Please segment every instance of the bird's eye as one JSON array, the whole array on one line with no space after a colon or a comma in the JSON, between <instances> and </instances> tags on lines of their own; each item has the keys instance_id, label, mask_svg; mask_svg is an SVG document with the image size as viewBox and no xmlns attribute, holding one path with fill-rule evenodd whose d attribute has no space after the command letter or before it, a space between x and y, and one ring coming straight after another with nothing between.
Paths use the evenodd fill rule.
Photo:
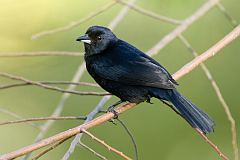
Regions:
<instances>
[{"instance_id":1,"label":"bird's eye","mask_svg":"<svg viewBox=\"0 0 240 160\"><path fill-rule=\"evenodd\" d=\"M99 36L98 35L97 40L101 40L102 38L103 37Z\"/></svg>"}]
</instances>

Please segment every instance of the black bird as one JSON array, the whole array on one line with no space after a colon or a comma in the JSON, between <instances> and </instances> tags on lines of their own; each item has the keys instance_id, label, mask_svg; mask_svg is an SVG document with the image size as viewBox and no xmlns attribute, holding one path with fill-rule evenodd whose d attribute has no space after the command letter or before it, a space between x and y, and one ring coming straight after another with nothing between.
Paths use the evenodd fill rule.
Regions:
<instances>
[{"instance_id":1,"label":"black bird","mask_svg":"<svg viewBox=\"0 0 240 160\"><path fill-rule=\"evenodd\" d=\"M175 107L175 109L192 127L200 129L204 134L213 132L214 123L212 119L195 105L179 93L176 88L177 83L163 66L153 59L132 45L122 40L117 38L115 34L108 28L100 26L93 26L87 29L86 34L77 38L77 41L84 41L85 53L84 57L86 62L86 66L89 73L100 86L107 91L120 98L120 101L110 107L109 110L114 111L112 108L121 103L126 101L134 103L139 103L145 101L150 102L151 97L155 97L164 102L167 101L171 102Z\"/></svg>"}]
</instances>

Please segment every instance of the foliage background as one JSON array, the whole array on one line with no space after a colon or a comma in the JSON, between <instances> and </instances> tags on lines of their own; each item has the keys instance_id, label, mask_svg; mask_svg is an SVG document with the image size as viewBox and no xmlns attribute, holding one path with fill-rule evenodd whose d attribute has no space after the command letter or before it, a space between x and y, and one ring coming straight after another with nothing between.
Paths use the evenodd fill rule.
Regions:
<instances>
[{"instance_id":1,"label":"foliage background","mask_svg":"<svg viewBox=\"0 0 240 160\"><path fill-rule=\"evenodd\" d=\"M82 45L75 42L76 37L84 33L87 28L92 25L102 25L107 26L123 6L117 5L93 19L74 29L45 37L34 41L30 39L31 35L38 32L67 24L87 15L110 1L108 0L81 1L77 0L68 1L64 0L44 0L38 1L24 0L20 2L15 0L0 0L0 52L15 51L41 51L46 50L59 51L63 50L72 51L83 51ZM133 133L138 144L140 159L162 159L166 160L181 159L193 159L197 160L218 159L220 158L190 126L167 107L158 101L153 99L153 105L145 103L121 116ZM210 83L200 67L178 81L181 85L177 88L186 96L210 115L216 122L215 133L209 135L210 139L232 159L232 153L230 125ZM23 76L33 80L71 80L71 79L79 64L83 61L83 57L62 57L57 57L0 58L0 70L6 72ZM15 112L24 117L36 117L49 116L58 103L62 93L42 89L32 86L0 90L0 107ZM229 105L238 127L240 118L239 97L239 77L240 41L238 39L221 51L222 53L211 59L206 63L218 84L224 97ZM128 14L115 30L117 36L133 44L145 52L176 26L164 23L150 18L130 10ZM188 39L197 52L201 53L210 47L225 35L232 30L232 26L220 11L215 7L186 30L183 35ZM183 19L189 16L206 1L200 0L187 0L183 1L177 0L138 0L137 4L156 13L179 19ZM19 125L0 126L0 153L5 153L32 143L39 131L27 125ZM162 64L172 73L191 60L193 57L179 39L176 39L166 47L154 58ZM133 148L129 138L123 130L120 125L114 126L110 122L90 130L98 137L111 144L128 155L133 155ZM87 115L96 105L102 97L72 95L66 104L63 115ZM232 17L239 22L240 18L240 6L238 0L221 0L222 3ZM80 124L80 121L59 121L48 131L48 136ZM82 140L90 146L110 159L118 159L115 155L85 136ZM55 160L61 158L69 146L70 140L42 158ZM98 159L93 155L81 148L77 148L70 159ZM81 81L94 82L86 71ZM0 121L11 120L10 116L0 113ZM90 87L78 87L79 90L98 90ZM0 85L11 82L0 77ZM106 106L107 107L118 99L113 97Z\"/></svg>"}]
</instances>

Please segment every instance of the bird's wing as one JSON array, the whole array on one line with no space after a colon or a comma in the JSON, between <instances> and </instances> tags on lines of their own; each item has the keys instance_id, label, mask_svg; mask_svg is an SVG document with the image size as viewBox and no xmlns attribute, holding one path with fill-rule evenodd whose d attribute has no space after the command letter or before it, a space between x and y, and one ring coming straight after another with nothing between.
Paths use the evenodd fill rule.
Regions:
<instances>
[{"instance_id":1,"label":"bird's wing","mask_svg":"<svg viewBox=\"0 0 240 160\"><path fill-rule=\"evenodd\" d=\"M167 89L171 89L175 88L176 82L167 71L165 68L164 68L157 62L140 51L134 47L126 43L120 47L120 49L116 48L109 53L108 54L104 54L104 58L100 62L93 65L96 74L102 78L107 79L121 83L125 84L145 86L161 88Z\"/></svg>"}]
</instances>

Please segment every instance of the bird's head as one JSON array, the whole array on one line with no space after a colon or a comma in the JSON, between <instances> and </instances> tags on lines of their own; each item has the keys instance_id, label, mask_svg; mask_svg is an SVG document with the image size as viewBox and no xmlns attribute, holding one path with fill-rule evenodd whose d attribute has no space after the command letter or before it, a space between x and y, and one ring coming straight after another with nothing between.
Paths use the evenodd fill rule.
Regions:
<instances>
[{"instance_id":1,"label":"bird's head","mask_svg":"<svg viewBox=\"0 0 240 160\"><path fill-rule=\"evenodd\" d=\"M87 56L95 54L98 54L105 50L109 47L115 44L118 40L118 39L111 30L105 27L99 26L93 26L89 28L88 27L87 33L86 31L85 35L81 36L76 39L78 41L84 42L85 51Z\"/></svg>"}]
</instances>

